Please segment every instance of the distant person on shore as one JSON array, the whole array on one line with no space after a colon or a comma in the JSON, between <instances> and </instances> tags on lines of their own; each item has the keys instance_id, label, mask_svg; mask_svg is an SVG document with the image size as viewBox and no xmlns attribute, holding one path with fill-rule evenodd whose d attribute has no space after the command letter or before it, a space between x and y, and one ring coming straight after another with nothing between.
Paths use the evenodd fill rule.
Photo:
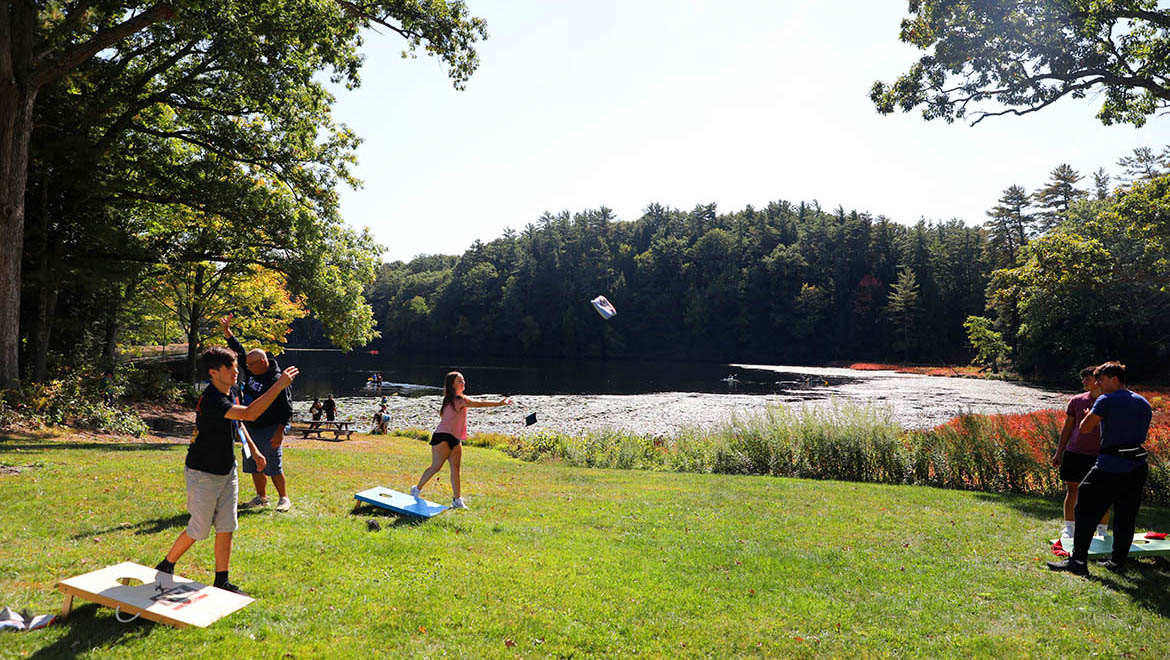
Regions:
<instances>
[{"instance_id":1,"label":"distant person on shore","mask_svg":"<svg viewBox=\"0 0 1170 660\"><path fill-rule=\"evenodd\" d=\"M446 375L444 383L444 394L440 410L441 420L431 437L432 463L422 474L417 484L410 489L410 494L417 498L425 485L442 467L444 462L449 462L453 497L452 508L461 509L468 508L461 495L461 468L462 444L467 440L467 409L474 407L496 407L511 404L510 398L497 401L478 401L465 396L465 379L460 372L451 372Z\"/></svg>"},{"instance_id":2,"label":"distant person on shore","mask_svg":"<svg viewBox=\"0 0 1170 660\"><path fill-rule=\"evenodd\" d=\"M292 382L298 374L297 367L289 367L279 377L276 384L246 406L241 405L237 382L239 370L234 353L225 347L211 347L201 357L211 381L198 401L196 408L196 436L189 446L185 462L186 500L190 519L187 527L178 537L164 558L156 567L159 572L173 574L176 563L195 542L208 537L213 526L216 532L214 545L215 563L214 586L237 593L243 592L228 580L233 532L238 528L237 510L238 482L235 466L234 442L241 429L239 421L255 421ZM242 436L260 469L265 468L265 458L243 427Z\"/></svg>"},{"instance_id":3,"label":"distant person on shore","mask_svg":"<svg viewBox=\"0 0 1170 660\"><path fill-rule=\"evenodd\" d=\"M319 397L314 396L313 402L310 407L309 412L310 412L312 421L320 421L323 411L323 407Z\"/></svg>"},{"instance_id":4,"label":"distant person on shore","mask_svg":"<svg viewBox=\"0 0 1170 660\"><path fill-rule=\"evenodd\" d=\"M337 405L331 392L323 404L323 408L327 421L334 421L337 408Z\"/></svg>"},{"instance_id":5,"label":"distant person on shore","mask_svg":"<svg viewBox=\"0 0 1170 660\"><path fill-rule=\"evenodd\" d=\"M1064 522L1063 536L1074 537L1075 521L1075 506L1077 501L1079 485L1095 463L1100 451L1100 430L1096 427L1091 433L1082 433L1079 427L1101 393L1100 387L1094 374L1096 367L1090 366L1081 370L1080 375L1084 391L1070 399L1066 411L1066 418L1061 432L1059 445L1052 458L1052 466L1058 467L1061 480L1065 483L1066 493L1063 504ZM1096 528L1097 535L1106 536L1109 515L1107 511Z\"/></svg>"},{"instance_id":6,"label":"distant person on shore","mask_svg":"<svg viewBox=\"0 0 1170 660\"><path fill-rule=\"evenodd\" d=\"M245 458L242 465L243 471L252 475L256 496L246 503L244 507L267 506L269 499L267 495L267 481L270 477L279 497L276 510L280 512L288 511L292 506L288 495L286 478L283 472L282 449L284 429L292 415L291 392L286 386L277 398L256 420L245 422L246 428L265 459L265 467L260 467L254 458ZM243 403L247 405L275 386L281 374L279 364L262 349L246 350L231 330L232 314L221 319L221 328L229 346L237 354L237 364L243 363L247 366L242 372L241 394Z\"/></svg>"},{"instance_id":7,"label":"distant person on shore","mask_svg":"<svg viewBox=\"0 0 1170 660\"><path fill-rule=\"evenodd\" d=\"M1113 507L1114 535L1111 558L1100 565L1114 572L1122 572L1131 546L1144 487L1148 474L1147 452L1142 446L1146 439L1152 417L1152 409L1147 399L1125 388L1125 366L1118 362L1107 362L1094 371L1102 392L1080 426L1081 433L1090 433L1100 426L1101 430L1100 454L1095 464L1081 483L1075 513L1076 520L1073 550L1066 561L1047 563L1050 569L1088 576L1087 560L1094 525L1109 508Z\"/></svg>"},{"instance_id":8,"label":"distant person on shore","mask_svg":"<svg viewBox=\"0 0 1170 660\"><path fill-rule=\"evenodd\" d=\"M373 432L379 434L383 434L387 433L388 419L387 405L383 403L373 417Z\"/></svg>"}]
</instances>

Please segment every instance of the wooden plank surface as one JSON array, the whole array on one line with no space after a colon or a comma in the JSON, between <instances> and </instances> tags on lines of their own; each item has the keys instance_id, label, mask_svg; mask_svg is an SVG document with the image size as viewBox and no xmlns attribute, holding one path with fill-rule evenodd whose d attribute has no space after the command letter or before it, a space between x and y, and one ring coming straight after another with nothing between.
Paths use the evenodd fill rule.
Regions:
<instances>
[{"instance_id":1,"label":"wooden plank surface","mask_svg":"<svg viewBox=\"0 0 1170 660\"><path fill-rule=\"evenodd\" d=\"M129 561L60 581L57 586L66 596L67 607L74 596L117 609L125 616L140 614L142 618L178 627L192 626L205 627L253 602L251 598L203 584L175 575L160 573L153 569ZM142 584L122 584L123 580Z\"/></svg>"}]
</instances>

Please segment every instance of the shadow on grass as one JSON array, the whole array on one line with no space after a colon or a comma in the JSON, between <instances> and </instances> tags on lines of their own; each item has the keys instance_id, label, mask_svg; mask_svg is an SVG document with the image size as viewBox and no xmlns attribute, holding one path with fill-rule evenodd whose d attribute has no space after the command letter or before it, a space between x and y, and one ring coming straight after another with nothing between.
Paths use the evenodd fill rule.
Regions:
<instances>
[{"instance_id":1,"label":"shadow on grass","mask_svg":"<svg viewBox=\"0 0 1170 660\"><path fill-rule=\"evenodd\" d=\"M1136 560L1131 558L1127 563L1128 571L1122 575L1114 575L1098 567L1094 570L1090 579L1110 590L1127 596L1138 605L1155 613L1164 618L1170 618L1170 559L1160 558Z\"/></svg>"},{"instance_id":2,"label":"shadow on grass","mask_svg":"<svg viewBox=\"0 0 1170 660\"><path fill-rule=\"evenodd\" d=\"M6 440L0 440L0 454L12 452L43 451L66 449L71 450L131 451L154 450L168 450L189 444L185 442L180 443L134 442L56 442L52 441L36 442L13 442Z\"/></svg>"},{"instance_id":3,"label":"shadow on grass","mask_svg":"<svg viewBox=\"0 0 1170 660\"><path fill-rule=\"evenodd\" d=\"M411 526L416 526L425 523L429 519L416 516L412 516L401 514L385 509L366 504L355 504L351 512L352 515L367 516L373 516L379 518L389 518L393 520L387 525L383 525L383 528L395 528Z\"/></svg>"},{"instance_id":4,"label":"shadow on grass","mask_svg":"<svg viewBox=\"0 0 1170 660\"><path fill-rule=\"evenodd\" d=\"M75 540L81 540L126 530L134 530L134 535L139 536L156 534L177 528L185 528L191 516L186 512L180 512L167 517L159 517L143 521L136 524L124 523L97 530L91 530L74 534L71 538ZM260 506L255 508L240 508L237 513L238 519L263 514L266 510Z\"/></svg>"},{"instance_id":5,"label":"shadow on grass","mask_svg":"<svg viewBox=\"0 0 1170 660\"><path fill-rule=\"evenodd\" d=\"M1063 518L1062 499L1058 498L977 492L974 496L980 500L1009 507L1022 514L1036 519L1058 521ZM1170 531L1170 529L1163 529L1170 514L1170 508L1164 507L1143 505L1140 510L1136 525L1136 531Z\"/></svg>"},{"instance_id":6,"label":"shadow on grass","mask_svg":"<svg viewBox=\"0 0 1170 660\"><path fill-rule=\"evenodd\" d=\"M93 536L105 535L125 530L134 530L134 534L140 536L160 533L178 527L185 527L189 519L189 514L184 512L166 517L160 517L147 520L134 524L125 523L108 527L104 529L87 531L75 534L70 538L77 540L87 539Z\"/></svg>"},{"instance_id":7,"label":"shadow on grass","mask_svg":"<svg viewBox=\"0 0 1170 660\"><path fill-rule=\"evenodd\" d=\"M977 492L973 495L980 500L1009 507L1026 516L1039 519L1058 519L1062 517L1061 499L1009 494L1004 494L981 492Z\"/></svg>"},{"instance_id":8,"label":"shadow on grass","mask_svg":"<svg viewBox=\"0 0 1170 660\"><path fill-rule=\"evenodd\" d=\"M136 639L145 638L159 625L143 619L139 619L127 624L118 623L112 616L95 616L99 610L98 604L84 604L74 608L69 617L63 621L57 620L51 628L67 628L67 633L50 645L40 649L28 656L30 660L74 658L89 654L93 649L108 648Z\"/></svg>"}]
</instances>

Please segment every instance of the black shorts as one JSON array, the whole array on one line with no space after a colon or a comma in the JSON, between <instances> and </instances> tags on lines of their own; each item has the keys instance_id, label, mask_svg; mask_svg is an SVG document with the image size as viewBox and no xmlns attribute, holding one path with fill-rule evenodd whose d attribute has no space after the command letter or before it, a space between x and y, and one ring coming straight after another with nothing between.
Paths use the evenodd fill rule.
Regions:
<instances>
[{"instance_id":1,"label":"black shorts","mask_svg":"<svg viewBox=\"0 0 1170 660\"><path fill-rule=\"evenodd\" d=\"M1065 451L1063 455L1061 464L1059 470L1061 480L1067 482L1074 482L1079 484L1085 477L1097 461L1097 457L1069 451Z\"/></svg>"},{"instance_id":2,"label":"black shorts","mask_svg":"<svg viewBox=\"0 0 1170 660\"><path fill-rule=\"evenodd\" d=\"M434 433L431 438L429 445L434 446L444 442L448 444L451 449L453 449L461 445L462 441L451 434L447 433Z\"/></svg>"}]
</instances>

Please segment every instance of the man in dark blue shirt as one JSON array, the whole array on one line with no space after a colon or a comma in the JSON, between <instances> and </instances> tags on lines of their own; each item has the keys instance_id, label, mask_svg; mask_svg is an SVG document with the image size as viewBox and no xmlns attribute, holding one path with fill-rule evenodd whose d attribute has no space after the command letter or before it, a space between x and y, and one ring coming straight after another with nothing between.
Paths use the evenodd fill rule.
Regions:
<instances>
[{"instance_id":1,"label":"man in dark blue shirt","mask_svg":"<svg viewBox=\"0 0 1170 660\"><path fill-rule=\"evenodd\" d=\"M276 511L288 511L291 507L286 480L283 470L282 451L283 431L292 414L290 390L286 387L256 421L245 423L248 432L266 460L266 465L260 467L250 458L243 460L242 470L251 475L257 496L243 505L247 507L268 505L267 478L271 478L279 496ZM260 349L246 350L233 333L230 326L233 316L229 315L220 320L222 330L229 346L236 354L242 378L241 390L242 404L247 405L275 386L281 374L279 364Z\"/></svg>"},{"instance_id":2,"label":"man in dark blue shirt","mask_svg":"<svg viewBox=\"0 0 1170 660\"><path fill-rule=\"evenodd\" d=\"M1123 571L1135 531L1136 519L1148 473L1147 452L1142 446L1146 439L1152 416L1152 407L1143 397L1125 388L1125 366L1118 362L1107 362L1095 370L1102 392L1081 424L1080 433L1091 433L1101 426L1100 456L1079 487L1079 496L1076 506L1076 524L1073 549L1068 561L1048 563L1050 569L1088 575L1087 560L1094 524L1111 506L1113 510L1114 532L1111 558L1102 563L1103 567L1115 572Z\"/></svg>"}]
</instances>

